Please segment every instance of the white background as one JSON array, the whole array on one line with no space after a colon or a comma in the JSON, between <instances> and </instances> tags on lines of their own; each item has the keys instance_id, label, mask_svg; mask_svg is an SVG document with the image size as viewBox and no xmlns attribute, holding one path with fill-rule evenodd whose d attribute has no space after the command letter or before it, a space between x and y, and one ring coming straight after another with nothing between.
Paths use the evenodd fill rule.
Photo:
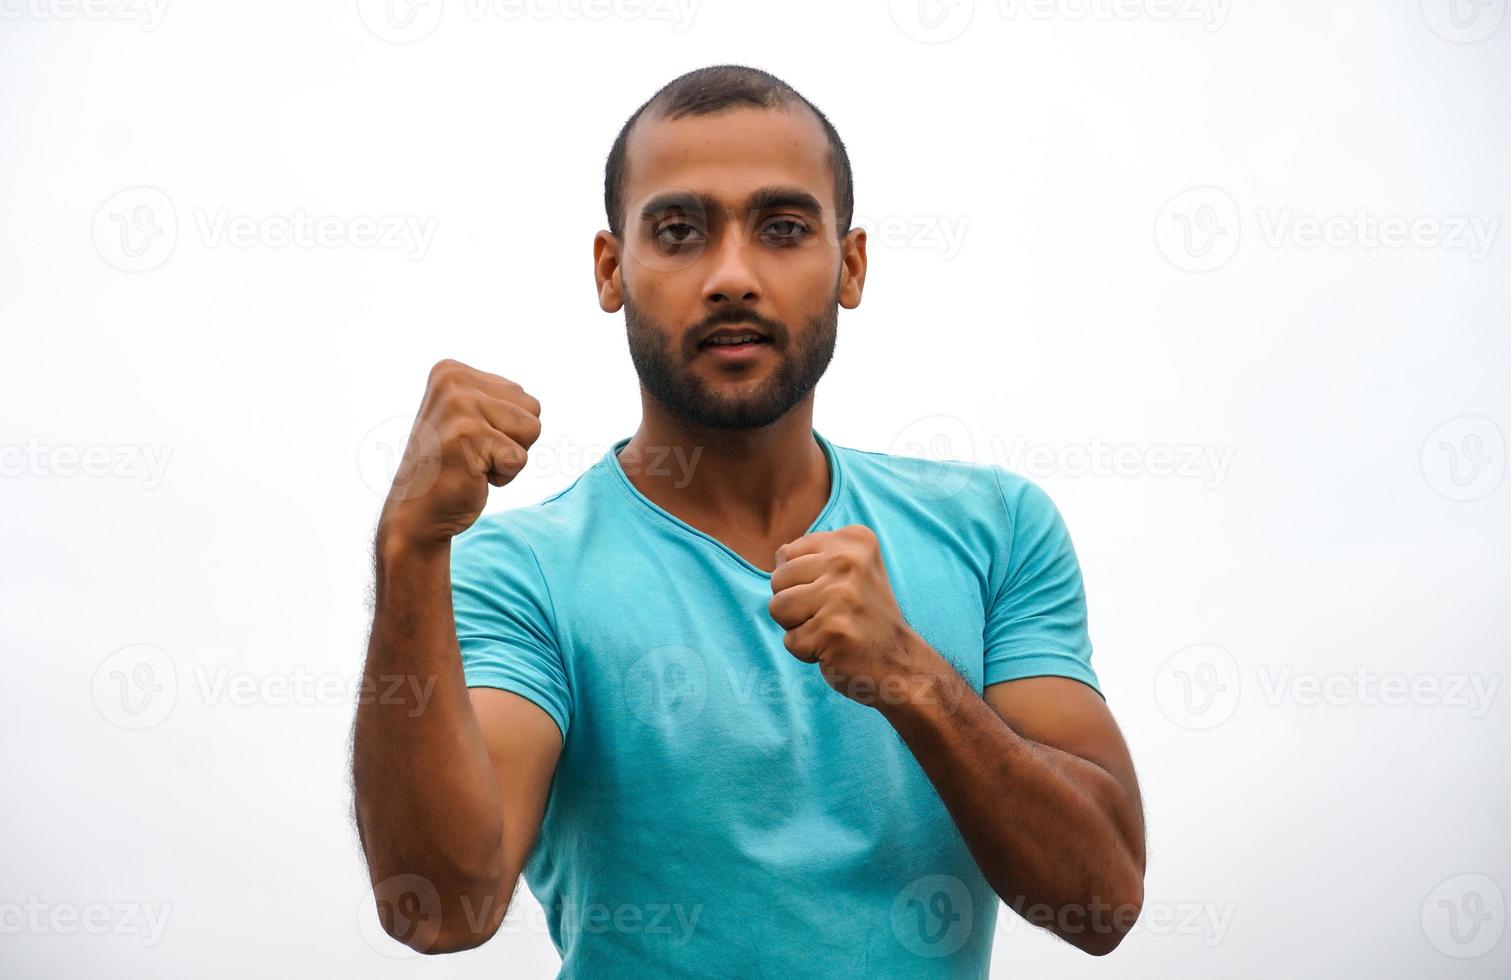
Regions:
<instances>
[{"instance_id":1,"label":"white background","mask_svg":"<svg viewBox=\"0 0 1511 980\"><path fill-rule=\"evenodd\" d=\"M1000 976L1492 976L1511 975L1504 896L1511 887L1511 694L1500 689L1511 625L1511 481L1503 480L1511 416L1510 25L1504 3L1161 0L819 4L434 0L425 5L0 0L0 320L4 333L0 411L0 634L5 656L0 972L7 976L552 976L558 959L526 893L501 935L476 952L420 959L378 934L349 812L347 741L366 628L370 538L387 467L433 361L447 355L516 379L543 400L545 428L529 470L489 506L526 505L561 487L637 424L639 402L620 317L596 309L590 263L607 149L626 115L675 74L707 63L748 62L781 75L826 111L848 143L871 261L864 305L841 316L839 350L817 396L816 428L843 446L998 462L1041 482L1064 511L1085 571L1097 671L1135 754L1151 835L1145 919L1110 960L1095 960L1002 914L993 960ZM430 233L378 248L361 236L396 219ZM324 242L278 237L298 215L329 219Z\"/></svg>"}]
</instances>

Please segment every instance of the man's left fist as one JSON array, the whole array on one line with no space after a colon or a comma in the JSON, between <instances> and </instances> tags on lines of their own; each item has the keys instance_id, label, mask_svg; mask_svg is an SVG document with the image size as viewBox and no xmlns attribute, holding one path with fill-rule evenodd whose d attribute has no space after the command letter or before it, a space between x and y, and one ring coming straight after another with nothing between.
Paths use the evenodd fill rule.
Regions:
<instances>
[{"instance_id":1,"label":"man's left fist","mask_svg":"<svg viewBox=\"0 0 1511 980\"><path fill-rule=\"evenodd\" d=\"M905 698L921 672L927 647L902 616L889 582L875 532L863 525L851 525L832 531L810 533L778 548L771 582L773 597L768 606L771 617L786 630L784 645L797 659L818 664L826 682L843 695L871 707Z\"/></svg>"}]
</instances>

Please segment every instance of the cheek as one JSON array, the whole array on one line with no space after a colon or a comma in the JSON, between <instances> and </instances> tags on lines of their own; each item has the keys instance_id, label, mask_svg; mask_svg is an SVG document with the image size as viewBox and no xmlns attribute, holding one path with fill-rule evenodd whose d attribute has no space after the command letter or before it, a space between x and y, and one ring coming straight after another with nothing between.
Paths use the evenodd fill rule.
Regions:
<instances>
[{"instance_id":1,"label":"cheek","mask_svg":"<svg viewBox=\"0 0 1511 980\"><path fill-rule=\"evenodd\" d=\"M820 314L827 314L836 299L836 289L839 284L839 263L832 249L813 249L813 255L794 255L771 269L765 279L766 291L778 318L793 326L801 326Z\"/></svg>"},{"instance_id":2,"label":"cheek","mask_svg":"<svg viewBox=\"0 0 1511 980\"><path fill-rule=\"evenodd\" d=\"M793 257L780 272L783 292L793 297L802 297L801 302L807 314L812 315L825 309L834 298L839 276L839 266L837 254L834 250L814 247L811 251Z\"/></svg>"},{"instance_id":3,"label":"cheek","mask_svg":"<svg viewBox=\"0 0 1511 980\"><path fill-rule=\"evenodd\" d=\"M680 315L683 306L696 303L698 297L697 280L691 269L664 269L664 262L658 265L653 254L647 263L644 255L630 252L622 272L622 281L633 302L656 318L664 320Z\"/></svg>"}]
</instances>

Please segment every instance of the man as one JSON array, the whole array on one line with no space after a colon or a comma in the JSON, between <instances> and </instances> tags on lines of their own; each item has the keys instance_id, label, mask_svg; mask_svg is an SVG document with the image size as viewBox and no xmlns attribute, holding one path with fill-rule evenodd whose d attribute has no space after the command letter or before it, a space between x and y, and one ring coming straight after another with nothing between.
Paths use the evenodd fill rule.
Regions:
<instances>
[{"instance_id":1,"label":"man","mask_svg":"<svg viewBox=\"0 0 1511 980\"><path fill-rule=\"evenodd\" d=\"M354 773L358 827L385 929L415 949L436 954L479 946L497 931L522 873L545 909L566 977L985 977L999 901L1093 955L1111 951L1135 921L1143 899L1144 837L1138 789L1127 749L1096 685L1079 566L1058 510L1037 486L995 466L915 460L836 446L812 429L814 390L833 353L838 310L859 305L866 272L865 231L851 228L853 186L845 148L823 114L777 78L749 68L716 65L667 84L626 123L608 159L605 194L609 228L595 237L595 276L602 310L623 310L644 406L640 427L565 489L537 504L479 518L489 490L516 477L541 429L541 405L513 381L448 360L434 367L378 532L376 604L365 675L370 687L356 715ZM383 677L433 677L435 686L382 684ZM404 697L412 689L433 691L425 704Z\"/></svg>"}]
</instances>

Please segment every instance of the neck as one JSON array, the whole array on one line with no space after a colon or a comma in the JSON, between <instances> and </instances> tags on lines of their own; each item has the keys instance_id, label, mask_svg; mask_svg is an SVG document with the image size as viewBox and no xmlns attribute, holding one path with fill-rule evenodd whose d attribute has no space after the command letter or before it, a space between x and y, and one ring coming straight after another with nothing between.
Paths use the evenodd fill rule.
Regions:
<instances>
[{"instance_id":1,"label":"neck","mask_svg":"<svg viewBox=\"0 0 1511 980\"><path fill-rule=\"evenodd\" d=\"M761 533L796 520L806 526L828 500L830 476L827 458L812 432L812 393L770 425L746 429L710 429L672 415L647 394L643 395L643 414L640 426L618 455L625 473L640 492L659 506L694 525L705 523L738 525Z\"/></svg>"}]
</instances>

